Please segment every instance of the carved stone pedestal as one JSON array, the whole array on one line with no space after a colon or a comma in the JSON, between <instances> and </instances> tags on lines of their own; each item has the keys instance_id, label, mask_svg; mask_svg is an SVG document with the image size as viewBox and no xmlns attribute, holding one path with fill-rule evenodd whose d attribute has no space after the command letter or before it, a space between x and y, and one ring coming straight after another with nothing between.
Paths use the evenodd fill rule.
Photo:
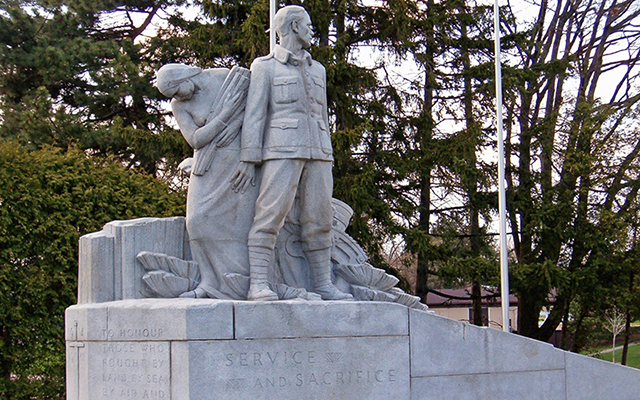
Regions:
<instances>
[{"instance_id":1,"label":"carved stone pedestal","mask_svg":"<svg viewBox=\"0 0 640 400\"><path fill-rule=\"evenodd\" d=\"M265 303L195 299L148 299L119 301L71 306L66 313L68 400L156 399L167 400L362 400L485 399L637 399L640 392L640 371L556 349L548 344L489 328L480 328L393 303L365 302L320 302L286 301Z\"/></svg>"},{"instance_id":2,"label":"carved stone pedestal","mask_svg":"<svg viewBox=\"0 0 640 400\"><path fill-rule=\"evenodd\" d=\"M178 299L129 300L71 307L67 312L68 400L124 399L220 400L261 399L410 399L408 308L400 305L383 303L307 302L292 301L265 303Z\"/></svg>"}]
</instances>

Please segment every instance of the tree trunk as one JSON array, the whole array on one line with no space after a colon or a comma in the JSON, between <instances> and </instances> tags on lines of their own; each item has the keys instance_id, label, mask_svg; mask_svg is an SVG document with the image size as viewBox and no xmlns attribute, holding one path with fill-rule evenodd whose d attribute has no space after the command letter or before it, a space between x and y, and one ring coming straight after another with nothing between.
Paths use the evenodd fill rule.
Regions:
<instances>
[{"instance_id":1,"label":"tree trunk","mask_svg":"<svg viewBox=\"0 0 640 400\"><path fill-rule=\"evenodd\" d=\"M518 300L518 333L525 336L535 338L538 332L539 312L540 309L537 301L531 296L520 294Z\"/></svg>"},{"instance_id":2,"label":"tree trunk","mask_svg":"<svg viewBox=\"0 0 640 400\"><path fill-rule=\"evenodd\" d=\"M5 380L6 384L9 384L11 376L12 365L12 361L10 357L11 352L7 351L11 344L11 339L4 325L0 325L0 341L5 349L0 352L0 376Z\"/></svg>"},{"instance_id":3,"label":"tree trunk","mask_svg":"<svg viewBox=\"0 0 640 400\"><path fill-rule=\"evenodd\" d=\"M562 326L560 346L561 349L568 350L567 348L568 340L568 329L569 317L569 313L568 309L566 309L562 320Z\"/></svg>"},{"instance_id":4,"label":"tree trunk","mask_svg":"<svg viewBox=\"0 0 640 400\"><path fill-rule=\"evenodd\" d=\"M464 74L464 91L463 98L467 144L466 157L467 171L463 170L461 174L461 183L467 195L470 219L470 224L469 228L471 257L479 259L481 256L480 227L478 191L478 178L476 149L478 140L478 131L473 112L473 91L471 78L468 74ZM484 326L482 308L482 282L476 277L472 283L473 323L479 326ZM464 71L470 70L471 64L468 43L467 25L461 20L461 57ZM460 12L467 14L466 7L461 7Z\"/></svg>"},{"instance_id":5,"label":"tree trunk","mask_svg":"<svg viewBox=\"0 0 640 400\"><path fill-rule=\"evenodd\" d=\"M472 284L472 293L471 298L472 296L473 311L472 315L473 315L471 323L478 326L484 326L483 321L482 304L481 285L478 280L474 280Z\"/></svg>"},{"instance_id":6,"label":"tree trunk","mask_svg":"<svg viewBox=\"0 0 640 400\"><path fill-rule=\"evenodd\" d=\"M420 149L422 168L419 184L419 194L420 202L418 206L419 214L419 229L427 235L430 231L431 199L431 171L430 158L426 155L431 151L430 147L432 139L433 121L433 94L435 86L435 77L433 76L435 39L434 27L433 23L429 22L426 37L426 43L424 69L425 67L425 83L423 95L423 103L416 134ZM416 286L416 296L420 297L422 301L426 303L428 293L429 257L424 251L419 251L417 257ZM427 21L429 21L430 14L434 4L434 0L427 0Z\"/></svg>"},{"instance_id":7,"label":"tree trunk","mask_svg":"<svg viewBox=\"0 0 640 400\"><path fill-rule=\"evenodd\" d=\"M422 176L420 184L420 190L419 221L420 229L427 234L429 233L430 223L429 224L430 210L430 188L431 190L430 173L426 176ZM430 261L424 251L419 251L417 258L416 287L416 296L420 297L422 302L426 304L429 289L428 287L429 265Z\"/></svg>"},{"instance_id":8,"label":"tree trunk","mask_svg":"<svg viewBox=\"0 0 640 400\"><path fill-rule=\"evenodd\" d=\"M627 308L625 325L623 349L622 350L621 365L627 365L627 360L629 343L630 339L631 314L630 308Z\"/></svg>"},{"instance_id":9,"label":"tree trunk","mask_svg":"<svg viewBox=\"0 0 640 400\"><path fill-rule=\"evenodd\" d=\"M615 363L615 350L616 338L617 336L614 332L613 336L612 347L612 363L616 364Z\"/></svg>"},{"instance_id":10,"label":"tree trunk","mask_svg":"<svg viewBox=\"0 0 640 400\"><path fill-rule=\"evenodd\" d=\"M626 311L626 315L624 335L624 344L623 346L621 364L623 365L627 365L628 348L629 346L631 330L632 314L631 306L627 306ZM629 278L628 287L629 293L633 293L635 277L634 271L630 271ZM636 238L634 234L634 243Z\"/></svg>"}]
</instances>

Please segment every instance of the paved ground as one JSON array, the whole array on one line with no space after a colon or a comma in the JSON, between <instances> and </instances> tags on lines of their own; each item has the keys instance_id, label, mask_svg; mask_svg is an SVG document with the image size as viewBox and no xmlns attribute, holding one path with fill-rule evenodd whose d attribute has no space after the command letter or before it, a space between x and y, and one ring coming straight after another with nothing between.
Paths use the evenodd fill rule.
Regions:
<instances>
[{"instance_id":1,"label":"paved ground","mask_svg":"<svg viewBox=\"0 0 640 400\"><path fill-rule=\"evenodd\" d=\"M600 351L601 355L603 353L610 353L614 350L612 348L608 348L608 349ZM631 342L633 343L629 343L629 347L634 346L639 344L639 342ZM621 345L615 347L615 350L619 350L623 348L623 346Z\"/></svg>"}]
</instances>

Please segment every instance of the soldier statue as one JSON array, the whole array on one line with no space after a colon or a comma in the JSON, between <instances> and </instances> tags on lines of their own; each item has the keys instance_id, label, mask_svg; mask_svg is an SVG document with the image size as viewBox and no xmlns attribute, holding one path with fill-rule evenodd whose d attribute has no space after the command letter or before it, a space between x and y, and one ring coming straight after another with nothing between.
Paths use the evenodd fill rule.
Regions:
<instances>
[{"instance_id":1,"label":"soldier statue","mask_svg":"<svg viewBox=\"0 0 640 400\"><path fill-rule=\"evenodd\" d=\"M332 169L333 156L328 122L325 68L305 50L310 46L313 33L310 17L303 7L286 5L275 14L274 25L279 43L269 55L256 59L251 66L251 76L241 137L241 161L233 180L234 191L243 191L253 184L256 166L261 164L262 178L255 207L255 215L248 237L250 277L249 300L264 301L278 300L278 296L268 285L267 278L272 255L278 234L295 201L301 230L302 250L311 270L314 291L325 300L352 300L352 296L337 289L331 281L331 257L333 212L331 202L333 186Z\"/></svg>"}]
</instances>

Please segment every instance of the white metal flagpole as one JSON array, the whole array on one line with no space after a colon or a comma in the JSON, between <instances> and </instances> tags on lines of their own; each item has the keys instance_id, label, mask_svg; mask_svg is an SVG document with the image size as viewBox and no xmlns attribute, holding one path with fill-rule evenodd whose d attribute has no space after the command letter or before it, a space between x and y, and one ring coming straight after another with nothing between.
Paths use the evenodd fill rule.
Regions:
<instances>
[{"instance_id":1,"label":"white metal flagpole","mask_svg":"<svg viewBox=\"0 0 640 400\"><path fill-rule=\"evenodd\" d=\"M269 26L270 40L270 51L271 53L274 49L276 44L276 34L273 23L274 23L274 18L276 11L276 0L270 0Z\"/></svg>"},{"instance_id":2,"label":"white metal flagpole","mask_svg":"<svg viewBox=\"0 0 640 400\"><path fill-rule=\"evenodd\" d=\"M495 63L496 99L496 113L498 141L498 167L499 191L498 195L499 207L500 261L501 271L501 297L503 324L503 331L510 332L509 313L509 280L508 257L506 241L506 206L505 183L505 160L503 130L502 101L501 55L500 36L500 24L498 0L494 0Z\"/></svg>"}]
</instances>

